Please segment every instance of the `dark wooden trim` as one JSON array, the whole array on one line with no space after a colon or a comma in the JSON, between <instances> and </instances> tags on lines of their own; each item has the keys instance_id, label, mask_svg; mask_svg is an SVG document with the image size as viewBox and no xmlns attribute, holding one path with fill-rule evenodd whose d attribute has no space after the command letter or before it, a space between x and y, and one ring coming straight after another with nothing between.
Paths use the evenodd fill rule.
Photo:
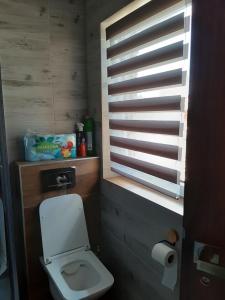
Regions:
<instances>
[{"instance_id":1,"label":"dark wooden trim","mask_svg":"<svg viewBox=\"0 0 225 300\"><path fill-rule=\"evenodd\" d=\"M183 243L183 252L182 256L183 262L182 268L181 297L182 300L197 300L201 299L208 300L221 300L225 299L225 281L196 270L196 265L193 261L193 246L195 241L218 247L216 252L220 257L220 265L225 267L225 145L225 56L224 52L225 46L225 0L207 0L201 1L197 0L193 0L191 56L190 83L190 94L188 118L187 152L186 169L186 182L184 200L184 219L185 239ZM205 286L200 281L203 275L210 279L209 285Z\"/></svg>"},{"instance_id":2,"label":"dark wooden trim","mask_svg":"<svg viewBox=\"0 0 225 300\"><path fill-rule=\"evenodd\" d=\"M225 208L225 191L224 187L225 177L225 71L225 57L224 53L225 43L225 2L222 0L216 0L212 2L208 0L203 2L194 0L193 5L192 35L190 81L190 94L188 118L187 153L186 170L185 207L184 224L188 233L194 239L212 243L225 248L225 224L224 220ZM196 224L192 220L197 221L201 216L206 221ZM212 205L213 210L209 209Z\"/></svg>"}]
</instances>

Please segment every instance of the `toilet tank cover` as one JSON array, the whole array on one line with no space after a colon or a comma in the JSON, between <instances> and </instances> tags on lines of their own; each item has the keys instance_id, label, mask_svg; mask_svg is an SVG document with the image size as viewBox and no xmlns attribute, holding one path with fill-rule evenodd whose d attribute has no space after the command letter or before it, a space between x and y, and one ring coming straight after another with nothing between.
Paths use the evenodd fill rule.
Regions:
<instances>
[{"instance_id":1,"label":"toilet tank cover","mask_svg":"<svg viewBox=\"0 0 225 300\"><path fill-rule=\"evenodd\" d=\"M46 262L56 255L71 251L81 247L90 247L85 218L83 206L83 202L80 196L76 194L70 194L47 199L41 203L39 210L42 240L43 251L44 261Z\"/></svg>"}]
</instances>

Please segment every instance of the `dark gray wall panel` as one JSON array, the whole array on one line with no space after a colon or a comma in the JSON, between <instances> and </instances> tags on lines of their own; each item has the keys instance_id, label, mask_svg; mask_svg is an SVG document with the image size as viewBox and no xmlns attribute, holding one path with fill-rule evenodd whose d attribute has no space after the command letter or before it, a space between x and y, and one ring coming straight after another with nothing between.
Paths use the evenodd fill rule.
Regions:
<instances>
[{"instance_id":1,"label":"dark gray wall panel","mask_svg":"<svg viewBox=\"0 0 225 300\"><path fill-rule=\"evenodd\" d=\"M182 217L147 200L133 193L119 187L107 181L103 181L102 186L102 197L101 201L102 217L102 232L103 238L102 253L104 262L112 272L115 277L115 284L114 291L116 299L136 299L147 300L151 299L158 300L175 300L179 299L179 282L173 292L161 285L161 281L163 274L163 268L151 258L151 248L158 242L165 239L169 229L176 229L180 237L182 236ZM181 239L176 246L179 256L179 264L180 262Z\"/></svg>"}]
</instances>

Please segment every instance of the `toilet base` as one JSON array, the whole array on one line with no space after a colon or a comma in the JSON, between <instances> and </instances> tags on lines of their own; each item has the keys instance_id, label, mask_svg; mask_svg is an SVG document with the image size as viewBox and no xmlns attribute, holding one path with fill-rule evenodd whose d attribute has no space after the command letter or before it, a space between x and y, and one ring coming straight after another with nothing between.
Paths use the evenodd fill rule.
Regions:
<instances>
[{"instance_id":1,"label":"toilet base","mask_svg":"<svg viewBox=\"0 0 225 300\"><path fill-rule=\"evenodd\" d=\"M64 298L61 294L52 280L49 280L49 286L51 294L54 300L68 300ZM98 299L102 296L107 292L109 288L108 288L106 289L105 289L97 293L98 294L87 296L89 297L82 298L82 300L94 300Z\"/></svg>"},{"instance_id":2,"label":"toilet base","mask_svg":"<svg viewBox=\"0 0 225 300\"><path fill-rule=\"evenodd\" d=\"M64 300L64 298L60 293L56 287L52 280L49 280L49 286L51 294L54 300Z\"/></svg>"}]
</instances>

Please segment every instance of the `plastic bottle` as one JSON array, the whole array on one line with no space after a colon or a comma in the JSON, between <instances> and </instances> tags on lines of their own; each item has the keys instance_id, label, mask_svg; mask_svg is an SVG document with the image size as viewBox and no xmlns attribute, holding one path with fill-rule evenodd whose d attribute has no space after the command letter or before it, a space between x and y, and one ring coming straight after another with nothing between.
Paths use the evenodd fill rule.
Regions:
<instances>
[{"instance_id":1,"label":"plastic bottle","mask_svg":"<svg viewBox=\"0 0 225 300\"><path fill-rule=\"evenodd\" d=\"M83 136L79 149L79 156L82 157L86 157L87 155L87 149L85 141L85 139Z\"/></svg>"},{"instance_id":2,"label":"plastic bottle","mask_svg":"<svg viewBox=\"0 0 225 300\"><path fill-rule=\"evenodd\" d=\"M84 125L83 123L77 123L76 126L76 130L77 146L77 154L79 157L83 157L87 156L87 149L86 145L85 136L83 131Z\"/></svg>"},{"instance_id":3,"label":"plastic bottle","mask_svg":"<svg viewBox=\"0 0 225 300\"><path fill-rule=\"evenodd\" d=\"M84 126L84 132L86 140L87 150L87 156L91 156L95 155L94 142L94 121L92 117L87 116L85 117Z\"/></svg>"}]
</instances>

